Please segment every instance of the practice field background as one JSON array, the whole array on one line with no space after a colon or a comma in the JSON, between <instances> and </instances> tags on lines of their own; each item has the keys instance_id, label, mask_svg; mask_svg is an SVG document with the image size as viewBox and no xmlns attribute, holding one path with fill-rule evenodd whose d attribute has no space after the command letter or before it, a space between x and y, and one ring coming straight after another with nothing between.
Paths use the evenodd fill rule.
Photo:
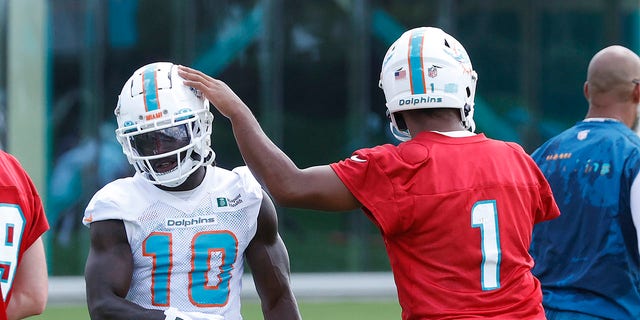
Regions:
<instances>
[{"instance_id":1,"label":"practice field background","mask_svg":"<svg viewBox=\"0 0 640 320\"><path fill-rule=\"evenodd\" d=\"M400 319L400 315L401 309L396 301L347 301L343 302L300 302L299 307L304 320L352 320L356 319L379 320ZM79 305L77 306L53 306L48 308L43 315L31 318L35 320L85 320L89 318L86 306ZM251 301L243 304L243 316L245 320L263 319L258 301Z\"/></svg>"},{"instance_id":2,"label":"practice field background","mask_svg":"<svg viewBox=\"0 0 640 320\"><path fill-rule=\"evenodd\" d=\"M388 272L364 272L352 273L295 273L291 275L291 285L298 301L301 314L305 320L355 320L359 319L374 320L392 320L401 318L401 309L397 301L397 294L392 274ZM29 319L40 320L84 320L89 319L85 296L85 286L83 277L51 277L49 281L49 299L47 308L43 314ZM243 306L242 311L244 319L248 320L263 319L257 294L252 279L250 275L244 275L242 292Z\"/></svg>"},{"instance_id":3,"label":"practice field background","mask_svg":"<svg viewBox=\"0 0 640 320\"><path fill-rule=\"evenodd\" d=\"M51 287L47 314L36 319L55 319L55 312L61 312L65 320L86 319L83 282L59 277L82 277L89 249L89 230L80 222L90 197L109 181L134 173L116 139L114 110L123 84L135 69L154 61L167 61L192 66L227 83L252 109L267 134L301 169L348 158L354 150L397 141L389 132L384 93L378 87L380 67L386 51L403 32L417 26L440 26L462 43L470 55L479 80L475 100L476 131L491 138L519 143L528 152L583 118L588 104L582 95L586 69L593 54L613 42L640 52L640 0L529 1L525 0L473 1L469 0L433 1L342 0L312 1L272 0L215 1L130 0L126 1L28 0L0 0L0 148L15 155L29 174L41 196L51 228L44 236ZM355 304L351 302L397 301L386 250L379 228L358 210L337 214L323 214L318 211L278 207L279 231L290 255L292 282L305 319L338 319L347 313L350 319L400 319L399 312L383 313L384 303ZM216 111L211 138L217 166L230 169L244 164L228 120ZM359 272L387 272L382 280L375 275L363 278ZM299 273L314 273L316 280L298 277ZM315 309L337 313L315 315ZM66 310L59 306L82 306ZM245 303L258 300L249 296Z\"/></svg>"},{"instance_id":4,"label":"practice field background","mask_svg":"<svg viewBox=\"0 0 640 320\"><path fill-rule=\"evenodd\" d=\"M85 207L97 190L114 179L134 173L113 133L116 127L114 111L123 84L137 68L154 61L167 61L191 66L224 81L250 106L267 134L301 168L330 163L349 157L354 150L385 143L399 143L388 131L384 93L378 86L381 64L387 50L404 31L417 26L440 26L462 43L470 55L479 80L475 100L475 131L496 139L520 143L529 153L549 138L574 124L585 115L587 103L582 94L586 68L594 53L612 43L624 45L640 53L640 0L529 1L525 0L474 1L470 0L432 1L343 0L311 1L273 0L215 1L130 0L126 1L28 0L0 0L0 148L16 155L31 177L43 199L51 230L44 236L50 276L82 276L90 244L88 230L81 222ZM322 214L317 211L278 207L279 230L290 255L292 272L370 272L391 270L379 229L358 210L339 214ZM211 138L217 166L230 169L244 164L228 120L216 111Z\"/></svg>"}]
</instances>

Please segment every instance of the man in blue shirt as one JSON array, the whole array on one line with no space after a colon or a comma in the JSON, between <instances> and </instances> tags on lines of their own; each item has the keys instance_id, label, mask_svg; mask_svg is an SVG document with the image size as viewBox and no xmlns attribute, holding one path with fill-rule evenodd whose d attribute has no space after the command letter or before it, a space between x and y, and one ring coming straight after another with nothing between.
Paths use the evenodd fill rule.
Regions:
<instances>
[{"instance_id":1,"label":"man in blue shirt","mask_svg":"<svg viewBox=\"0 0 640 320\"><path fill-rule=\"evenodd\" d=\"M590 62L583 92L590 105L584 120L543 144L532 155L549 181L561 213L560 218L539 224L535 227L530 251L536 262L533 272L541 281L544 298L543 302L548 319L640 319L640 259L638 243L640 224L640 139L633 130L637 128L640 103L640 56L623 46L610 46L597 53Z\"/></svg>"}]
</instances>

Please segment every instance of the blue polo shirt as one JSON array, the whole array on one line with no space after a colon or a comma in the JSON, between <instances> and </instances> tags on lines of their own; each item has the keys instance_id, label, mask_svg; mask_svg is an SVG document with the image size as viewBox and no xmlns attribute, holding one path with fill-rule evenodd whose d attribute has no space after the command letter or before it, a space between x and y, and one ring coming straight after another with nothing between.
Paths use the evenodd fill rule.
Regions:
<instances>
[{"instance_id":1,"label":"blue polo shirt","mask_svg":"<svg viewBox=\"0 0 640 320\"><path fill-rule=\"evenodd\" d=\"M531 155L548 179L561 213L559 218L535 225L530 253L536 261L533 272L541 281L544 296L543 303L545 307L560 310L575 311L596 316L617 319L640 319L640 263L637 234L631 215L630 202L631 186L640 169L640 138L622 123L609 119L582 121L548 141Z\"/></svg>"}]
</instances>

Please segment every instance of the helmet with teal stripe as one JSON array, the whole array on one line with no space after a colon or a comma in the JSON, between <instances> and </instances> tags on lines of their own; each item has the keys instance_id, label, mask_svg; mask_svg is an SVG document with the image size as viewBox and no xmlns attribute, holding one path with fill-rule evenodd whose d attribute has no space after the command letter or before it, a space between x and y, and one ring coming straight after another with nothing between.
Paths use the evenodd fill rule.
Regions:
<instances>
[{"instance_id":1,"label":"helmet with teal stripe","mask_svg":"<svg viewBox=\"0 0 640 320\"><path fill-rule=\"evenodd\" d=\"M143 177L152 183L172 187L180 185L194 172L200 167L212 163L216 155L210 147L213 116L209 109L209 103L200 92L183 84L184 79L177 74L177 65L167 62L158 62L146 65L135 71L122 88L115 111L118 125L116 136L128 160Z\"/></svg>"},{"instance_id":2,"label":"helmet with teal stripe","mask_svg":"<svg viewBox=\"0 0 640 320\"><path fill-rule=\"evenodd\" d=\"M429 27L421 27L406 31L389 48L383 60L380 77L379 86L383 89L392 133L400 140L405 141L411 139L407 129L396 117L395 113L399 111L430 108L459 108L463 126L471 131L475 130L473 115L474 100L477 77L467 53L463 46L454 38L439 28Z\"/></svg>"}]
</instances>

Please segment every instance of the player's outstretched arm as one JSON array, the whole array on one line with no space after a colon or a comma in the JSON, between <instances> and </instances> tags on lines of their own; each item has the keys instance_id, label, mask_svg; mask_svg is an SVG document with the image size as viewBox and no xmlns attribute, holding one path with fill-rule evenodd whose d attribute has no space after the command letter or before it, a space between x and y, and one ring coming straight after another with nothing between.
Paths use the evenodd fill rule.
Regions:
<instances>
[{"instance_id":1,"label":"player's outstretched arm","mask_svg":"<svg viewBox=\"0 0 640 320\"><path fill-rule=\"evenodd\" d=\"M124 223L120 220L107 220L90 223L90 249L85 268L86 294L89 313L92 320L103 319L155 319L159 320L166 319L163 311L146 309L124 299L128 291L132 275L133 265L132 255L126 234Z\"/></svg>"},{"instance_id":2,"label":"player's outstretched arm","mask_svg":"<svg viewBox=\"0 0 640 320\"><path fill-rule=\"evenodd\" d=\"M7 316L9 320L22 319L34 315L41 314L44 310L46 305L48 294L48 281L46 260L43 242L41 236L26 250L16 272L13 282L11 299L7 307Z\"/></svg>"},{"instance_id":3,"label":"player's outstretched arm","mask_svg":"<svg viewBox=\"0 0 640 320\"><path fill-rule=\"evenodd\" d=\"M278 226L276 210L268 195L263 191L264 198L259 212L257 232L246 251L246 259L251 270L254 281L261 303L263 314L265 320L296 320L301 318L295 297L290 286L290 267L288 253L284 244L278 233Z\"/></svg>"},{"instance_id":4,"label":"player's outstretched arm","mask_svg":"<svg viewBox=\"0 0 640 320\"><path fill-rule=\"evenodd\" d=\"M361 206L330 167L325 165L303 169L299 169L290 158L267 137L249 108L244 103L225 83L217 79L212 78L201 72L181 65L178 72L185 80L185 85L192 87L202 92L209 101L225 116L230 119L239 149L247 165L260 183L266 188L277 203L284 206L306 208L330 211L343 211L355 209Z\"/></svg>"}]
</instances>

